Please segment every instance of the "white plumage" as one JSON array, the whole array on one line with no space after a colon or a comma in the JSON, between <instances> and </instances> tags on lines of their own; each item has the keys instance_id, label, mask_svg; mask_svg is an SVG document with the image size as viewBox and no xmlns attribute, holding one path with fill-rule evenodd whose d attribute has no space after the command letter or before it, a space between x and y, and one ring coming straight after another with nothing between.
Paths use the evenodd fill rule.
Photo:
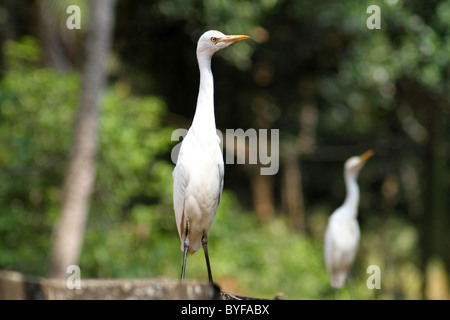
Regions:
<instances>
[{"instance_id":1,"label":"white plumage","mask_svg":"<svg viewBox=\"0 0 450 320\"><path fill-rule=\"evenodd\" d=\"M177 162L173 172L173 200L177 227L181 242L181 249L184 253L182 272L182 280L184 276L187 252L194 254L203 244L208 271L209 279L212 283L212 277L210 269L207 248L207 234L213 222L222 194L224 174L224 165L222 151L220 145L220 139L216 132L214 109L214 86L211 68L211 60L214 53L221 49L226 47L235 42L250 38L242 35L228 36L218 31L212 30L204 33L200 38L197 45L197 57L200 73L200 84L196 110L192 124L181 144Z\"/></svg>"},{"instance_id":2,"label":"white plumage","mask_svg":"<svg viewBox=\"0 0 450 320\"><path fill-rule=\"evenodd\" d=\"M347 194L344 203L333 212L329 219L325 234L324 245L324 253L327 270L331 278L331 286L336 289L342 288L353 264L359 244L360 234L359 224L357 220L359 201L359 188L357 182L358 175L365 162L374 154L369 150L361 155L349 158L346 162L344 168L344 175Z\"/></svg>"}]
</instances>

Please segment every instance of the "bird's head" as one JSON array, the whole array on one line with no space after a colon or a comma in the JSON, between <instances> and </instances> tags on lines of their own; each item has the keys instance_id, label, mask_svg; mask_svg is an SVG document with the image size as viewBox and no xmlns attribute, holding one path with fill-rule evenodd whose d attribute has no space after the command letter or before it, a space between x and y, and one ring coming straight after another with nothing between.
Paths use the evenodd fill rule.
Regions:
<instances>
[{"instance_id":1,"label":"bird's head","mask_svg":"<svg viewBox=\"0 0 450 320\"><path fill-rule=\"evenodd\" d=\"M345 163L345 173L348 174L358 174L360 170L364 165L369 158L373 156L374 152L372 150L368 150L359 156L354 156L348 159Z\"/></svg>"},{"instance_id":2,"label":"bird's head","mask_svg":"<svg viewBox=\"0 0 450 320\"><path fill-rule=\"evenodd\" d=\"M209 30L202 35L199 40L197 46L197 56L205 54L210 57L217 51L226 47L238 41L245 40L251 37L244 35L226 35L219 31L215 30Z\"/></svg>"}]
</instances>

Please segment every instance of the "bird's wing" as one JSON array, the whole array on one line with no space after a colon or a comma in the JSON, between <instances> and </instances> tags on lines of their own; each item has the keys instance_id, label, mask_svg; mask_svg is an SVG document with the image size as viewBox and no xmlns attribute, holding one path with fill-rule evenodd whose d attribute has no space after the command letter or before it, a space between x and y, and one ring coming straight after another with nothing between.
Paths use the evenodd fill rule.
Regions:
<instances>
[{"instance_id":1,"label":"bird's wing","mask_svg":"<svg viewBox=\"0 0 450 320\"><path fill-rule=\"evenodd\" d=\"M330 222L329 220L325 233L324 242L324 253L326 265L328 271L331 272L333 264L333 257L334 245L331 220Z\"/></svg>"},{"instance_id":2,"label":"bird's wing","mask_svg":"<svg viewBox=\"0 0 450 320\"><path fill-rule=\"evenodd\" d=\"M325 257L328 270L339 270L348 268L353 262L358 246L360 234L358 225L355 220L345 221L338 219L330 219L325 235L324 248Z\"/></svg>"},{"instance_id":3,"label":"bird's wing","mask_svg":"<svg viewBox=\"0 0 450 320\"><path fill-rule=\"evenodd\" d=\"M185 192L186 187L187 183L187 177L185 169L182 163L178 162L174 169L172 174L174 182L173 183L173 200L176 223L180 239L182 238L182 232L185 231L182 225L184 212Z\"/></svg>"},{"instance_id":4,"label":"bird's wing","mask_svg":"<svg viewBox=\"0 0 450 320\"><path fill-rule=\"evenodd\" d=\"M219 180L219 184L220 191L217 205L219 205L221 198L223 189L224 181L224 168L223 157L222 152L220 152L218 162ZM220 139L219 142L220 144Z\"/></svg>"}]
</instances>

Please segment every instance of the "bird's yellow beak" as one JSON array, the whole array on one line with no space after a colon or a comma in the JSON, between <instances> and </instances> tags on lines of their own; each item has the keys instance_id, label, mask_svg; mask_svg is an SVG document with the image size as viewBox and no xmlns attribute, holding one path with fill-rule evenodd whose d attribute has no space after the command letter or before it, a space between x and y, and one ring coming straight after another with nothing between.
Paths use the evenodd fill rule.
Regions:
<instances>
[{"instance_id":1,"label":"bird's yellow beak","mask_svg":"<svg viewBox=\"0 0 450 320\"><path fill-rule=\"evenodd\" d=\"M374 152L371 150L369 150L360 155L360 161L361 163L365 163L368 159L374 155Z\"/></svg>"},{"instance_id":2,"label":"bird's yellow beak","mask_svg":"<svg viewBox=\"0 0 450 320\"><path fill-rule=\"evenodd\" d=\"M226 35L217 39L217 42L221 42L232 43L243 40L249 39L250 37L246 35Z\"/></svg>"}]
</instances>

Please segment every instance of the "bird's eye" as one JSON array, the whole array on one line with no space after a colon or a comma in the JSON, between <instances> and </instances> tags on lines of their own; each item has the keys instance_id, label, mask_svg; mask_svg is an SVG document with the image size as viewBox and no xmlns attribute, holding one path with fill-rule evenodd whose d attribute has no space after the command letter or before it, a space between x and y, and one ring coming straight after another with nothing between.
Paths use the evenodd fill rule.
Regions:
<instances>
[{"instance_id":1,"label":"bird's eye","mask_svg":"<svg viewBox=\"0 0 450 320\"><path fill-rule=\"evenodd\" d=\"M216 43L217 42L217 38L215 37L211 37L211 40L210 38L211 42Z\"/></svg>"}]
</instances>

